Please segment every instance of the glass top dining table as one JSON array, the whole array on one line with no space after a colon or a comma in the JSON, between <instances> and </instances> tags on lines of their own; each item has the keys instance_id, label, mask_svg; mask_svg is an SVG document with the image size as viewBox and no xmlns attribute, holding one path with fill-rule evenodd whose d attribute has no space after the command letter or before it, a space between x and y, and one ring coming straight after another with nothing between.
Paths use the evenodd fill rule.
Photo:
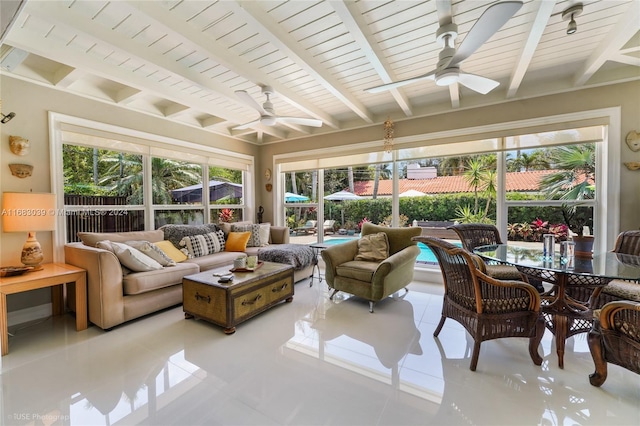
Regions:
<instances>
[{"instance_id":1,"label":"glass top dining table","mask_svg":"<svg viewBox=\"0 0 640 426\"><path fill-rule=\"evenodd\" d=\"M552 284L552 288L541 295L541 307L547 328L556 336L556 348L560 369L564 366L564 350L566 338L579 333L587 332L591 329L593 318L592 306L601 289L614 279L633 280L640 280L640 256L608 252L596 253L590 258L575 257L570 260L563 258L557 250L552 257L544 257L542 247L528 247L514 243L482 246L474 248L474 253L486 260L513 265L526 276ZM567 288L580 287L591 292L588 301L577 300L567 295Z\"/></svg>"}]
</instances>

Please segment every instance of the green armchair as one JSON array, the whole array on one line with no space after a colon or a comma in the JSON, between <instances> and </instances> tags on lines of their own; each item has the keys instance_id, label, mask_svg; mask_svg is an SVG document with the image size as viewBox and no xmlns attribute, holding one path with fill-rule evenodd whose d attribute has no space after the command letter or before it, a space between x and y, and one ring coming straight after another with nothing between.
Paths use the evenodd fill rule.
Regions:
<instances>
[{"instance_id":1,"label":"green armchair","mask_svg":"<svg viewBox=\"0 0 640 426\"><path fill-rule=\"evenodd\" d=\"M415 263L420 251L412 237L421 235L421 228L417 227L399 228L393 228L376 225L364 222L361 233L362 237L372 234L383 232L387 235L389 250L389 257L380 261L355 260L359 250L358 239L329 247L322 251L321 255L326 265L325 276L328 286L334 290L330 296L331 300L337 291L343 291L369 300L369 311L373 312L374 304L379 301L404 288L413 280Z\"/></svg>"}]
</instances>

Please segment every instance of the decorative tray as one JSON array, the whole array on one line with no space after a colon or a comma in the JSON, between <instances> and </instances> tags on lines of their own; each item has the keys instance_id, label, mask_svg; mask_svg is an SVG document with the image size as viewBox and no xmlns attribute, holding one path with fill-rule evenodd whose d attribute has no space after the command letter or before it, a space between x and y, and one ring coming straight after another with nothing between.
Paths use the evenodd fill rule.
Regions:
<instances>
[{"instance_id":1,"label":"decorative tray","mask_svg":"<svg viewBox=\"0 0 640 426\"><path fill-rule=\"evenodd\" d=\"M254 268L234 268L230 269L230 272L253 272L261 267L264 263L265 262L259 261L258 262Z\"/></svg>"},{"instance_id":2,"label":"decorative tray","mask_svg":"<svg viewBox=\"0 0 640 426\"><path fill-rule=\"evenodd\" d=\"M25 266L10 266L6 267L1 267L0 270L0 277L7 277L20 275L28 271L33 269L33 267Z\"/></svg>"}]
</instances>

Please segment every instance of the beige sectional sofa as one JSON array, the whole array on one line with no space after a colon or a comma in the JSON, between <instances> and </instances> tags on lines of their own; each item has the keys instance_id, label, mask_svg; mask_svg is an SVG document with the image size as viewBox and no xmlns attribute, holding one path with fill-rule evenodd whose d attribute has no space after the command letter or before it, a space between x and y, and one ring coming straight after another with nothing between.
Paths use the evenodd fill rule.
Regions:
<instances>
[{"instance_id":1,"label":"beige sectional sofa","mask_svg":"<svg viewBox=\"0 0 640 426\"><path fill-rule=\"evenodd\" d=\"M231 264L240 253L223 251L195 258L191 258L172 266L166 266L161 269L143 272L130 272L123 270L120 261L112 251L95 247L97 242L106 240L123 243L129 241L147 241L154 243L166 240L164 231L161 229L152 231L109 233L79 233L82 242L66 243L64 250L66 263L80 267L87 271L88 314L90 322L103 329L108 329L136 318L182 303L182 278L187 275ZM289 240L289 228L271 226L270 230L269 245L287 244ZM294 271L294 279L297 281L312 276L313 265ZM74 285L68 285L68 301L70 309L75 310L74 301ZM244 253L255 256L262 247L247 247Z\"/></svg>"}]
</instances>

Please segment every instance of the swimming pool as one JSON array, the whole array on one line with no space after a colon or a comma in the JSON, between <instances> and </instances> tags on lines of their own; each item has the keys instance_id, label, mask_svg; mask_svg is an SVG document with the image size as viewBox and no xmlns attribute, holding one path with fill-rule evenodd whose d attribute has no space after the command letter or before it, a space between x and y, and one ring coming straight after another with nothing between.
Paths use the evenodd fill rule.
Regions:
<instances>
[{"instance_id":1,"label":"swimming pool","mask_svg":"<svg viewBox=\"0 0 640 426\"><path fill-rule=\"evenodd\" d=\"M437 263L437 259L431 250L423 243L419 242L418 246L421 252L417 259L417 262L432 263ZM324 243L328 245L332 245L344 243L352 240L355 238L331 238L325 240ZM462 246L460 242L454 242L452 243L458 246Z\"/></svg>"}]
</instances>

